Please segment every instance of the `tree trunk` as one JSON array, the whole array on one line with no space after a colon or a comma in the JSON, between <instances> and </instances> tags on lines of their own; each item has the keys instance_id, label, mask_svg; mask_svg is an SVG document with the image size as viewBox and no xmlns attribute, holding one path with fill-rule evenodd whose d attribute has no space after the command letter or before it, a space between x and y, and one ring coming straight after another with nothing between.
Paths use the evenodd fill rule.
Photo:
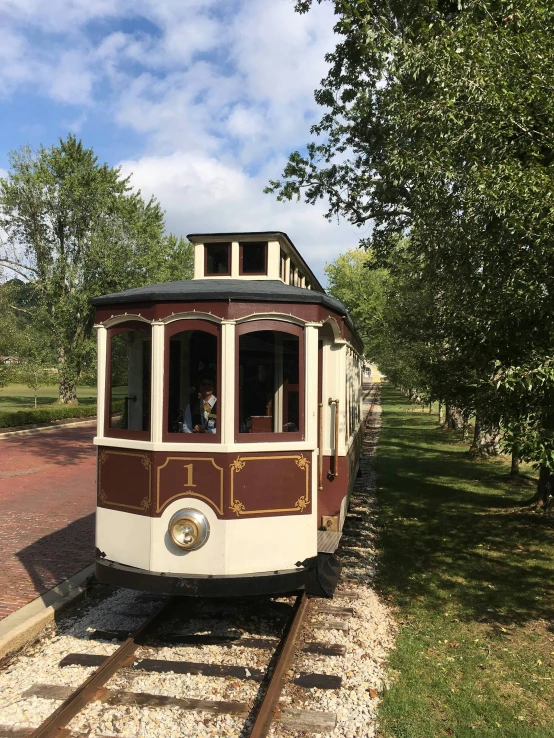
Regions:
<instances>
[{"instance_id":1,"label":"tree trunk","mask_svg":"<svg viewBox=\"0 0 554 738\"><path fill-rule=\"evenodd\" d=\"M465 413L463 413L462 439L465 443L468 439L469 435L469 416Z\"/></svg>"},{"instance_id":2,"label":"tree trunk","mask_svg":"<svg viewBox=\"0 0 554 738\"><path fill-rule=\"evenodd\" d=\"M74 381L61 377L59 384L59 396L58 403L61 404L76 405L78 402L76 391L76 384Z\"/></svg>"},{"instance_id":3,"label":"tree trunk","mask_svg":"<svg viewBox=\"0 0 554 738\"><path fill-rule=\"evenodd\" d=\"M533 497L521 503L522 506L526 506L534 504L538 507L542 506L545 511L551 512L553 508L554 498L554 475L547 466L540 465L539 479L537 483L537 489Z\"/></svg>"},{"instance_id":4,"label":"tree trunk","mask_svg":"<svg viewBox=\"0 0 554 738\"><path fill-rule=\"evenodd\" d=\"M66 359L67 355L63 346L58 348L59 389L59 394L58 403L63 404L76 405L78 402L76 391L76 385L75 374L71 370Z\"/></svg>"},{"instance_id":5,"label":"tree trunk","mask_svg":"<svg viewBox=\"0 0 554 738\"><path fill-rule=\"evenodd\" d=\"M451 405L447 405L446 410L446 427L454 430L458 430L462 428L463 424L463 417L461 411L457 408Z\"/></svg>"},{"instance_id":6,"label":"tree trunk","mask_svg":"<svg viewBox=\"0 0 554 738\"><path fill-rule=\"evenodd\" d=\"M475 425L473 441L470 450L470 454L477 456L497 456L500 452L500 432L498 427L483 427L478 415L475 416Z\"/></svg>"},{"instance_id":7,"label":"tree trunk","mask_svg":"<svg viewBox=\"0 0 554 738\"><path fill-rule=\"evenodd\" d=\"M438 414L438 416L439 424L443 425L444 421L444 406L442 402L443 401L439 401Z\"/></svg>"},{"instance_id":8,"label":"tree trunk","mask_svg":"<svg viewBox=\"0 0 554 738\"><path fill-rule=\"evenodd\" d=\"M520 462L518 454L519 449L515 446L512 450L511 459L511 464L510 477L518 477L520 472L519 465L520 467Z\"/></svg>"}]
</instances>

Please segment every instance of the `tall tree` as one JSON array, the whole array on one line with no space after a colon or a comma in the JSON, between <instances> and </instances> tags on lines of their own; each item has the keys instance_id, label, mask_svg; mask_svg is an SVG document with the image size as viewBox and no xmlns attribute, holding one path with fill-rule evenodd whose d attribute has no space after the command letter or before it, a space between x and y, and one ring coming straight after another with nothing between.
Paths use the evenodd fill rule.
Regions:
<instances>
[{"instance_id":1,"label":"tall tree","mask_svg":"<svg viewBox=\"0 0 554 738\"><path fill-rule=\"evenodd\" d=\"M371 253L358 249L352 249L341 255L334 261L326 264L324 270L328 278L328 286L329 292L343 303L349 312L363 340L366 356L373 357L375 352L373 344L376 336L383 321L383 315L385 300L386 270L373 268Z\"/></svg>"},{"instance_id":2,"label":"tall tree","mask_svg":"<svg viewBox=\"0 0 554 738\"><path fill-rule=\"evenodd\" d=\"M340 215L360 226L372 221L371 235L366 241L378 259L390 266L396 255L397 236L409 234L414 270L432 292L450 356L462 358L474 377L473 385L491 380L496 360L506 368L527 364L531 357L540 365L552 352L554 297L554 80L554 5L548 0L462 0L418 0L408 3L385 0L332 0L337 17L336 31L343 37L329 56L330 70L316 94L316 101L326 108L319 123L311 129L320 139L308 145L306 154L292 153L282 179L269 185L280 199L302 198L311 203L325 197L329 203L329 217ZM299 12L308 12L312 0L296 3ZM497 402L512 402L512 392L498 396ZM496 406L495 414L508 415L508 410ZM487 410L496 403L486 401Z\"/></svg>"},{"instance_id":3,"label":"tall tree","mask_svg":"<svg viewBox=\"0 0 554 738\"><path fill-rule=\"evenodd\" d=\"M139 192L132 192L129 177L122 177L119 169L100 164L92 149L87 149L74 136L70 135L57 145L35 151L26 146L10 154L10 169L6 178L0 180L0 228L7 234L0 253L0 265L18 274L32 286L36 307L56 347L59 373L59 401L65 403L76 402L76 383L91 354L93 315L89 302L91 297L169 278L171 267L182 263L186 245L180 239L163 237L164 217L158 202L153 199L145 202Z\"/></svg>"}]
</instances>

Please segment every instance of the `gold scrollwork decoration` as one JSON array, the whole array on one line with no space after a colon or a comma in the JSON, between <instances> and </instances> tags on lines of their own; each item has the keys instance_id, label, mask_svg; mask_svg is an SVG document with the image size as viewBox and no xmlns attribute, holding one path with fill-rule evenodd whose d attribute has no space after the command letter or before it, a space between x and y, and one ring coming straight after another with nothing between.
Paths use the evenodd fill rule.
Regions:
<instances>
[{"instance_id":1,"label":"gold scrollwork decoration","mask_svg":"<svg viewBox=\"0 0 554 738\"><path fill-rule=\"evenodd\" d=\"M151 502L148 497L144 497L140 504L140 508L146 512L150 507L151 506Z\"/></svg>"},{"instance_id":2,"label":"gold scrollwork decoration","mask_svg":"<svg viewBox=\"0 0 554 738\"><path fill-rule=\"evenodd\" d=\"M308 505L309 503L306 497L302 496L297 500L294 507L300 511L304 510Z\"/></svg>"},{"instance_id":3,"label":"gold scrollwork decoration","mask_svg":"<svg viewBox=\"0 0 554 738\"><path fill-rule=\"evenodd\" d=\"M104 450L100 452L99 459L101 465L103 465L107 460L109 456L109 455L107 451Z\"/></svg>"},{"instance_id":4,"label":"gold scrollwork decoration","mask_svg":"<svg viewBox=\"0 0 554 738\"><path fill-rule=\"evenodd\" d=\"M235 499L230 507L231 511L232 509L236 514L238 516L246 510L245 505L241 502L240 501Z\"/></svg>"},{"instance_id":5,"label":"gold scrollwork decoration","mask_svg":"<svg viewBox=\"0 0 554 738\"><path fill-rule=\"evenodd\" d=\"M237 473L241 471L244 467L245 465L245 461L241 460L238 456L230 465L230 467L233 471Z\"/></svg>"},{"instance_id":6,"label":"gold scrollwork decoration","mask_svg":"<svg viewBox=\"0 0 554 738\"><path fill-rule=\"evenodd\" d=\"M296 465L302 470L305 470L307 466L308 466L310 462L305 458L303 454L300 457L295 460Z\"/></svg>"},{"instance_id":7,"label":"gold scrollwork decoration","mask_svg":"<svg viewBox=\"0 0 554 738\"><path fill-rule=\"evenodd\" d=\"M143 465L145 469L150 470L152 463L151 459L145 456L144 455L141 459L142 465Z\"/></svg>"},{"instance_id":8,"label":"gold scrollwork decoration","mask_svg":"<svg viewBox=\"0 0 554 738\"><path fill-rule=\"evenodd\" d=\"M107 501L107 495L103 489L102 488L98 494L98 499L101 504L105 504Z\"/></svg>"}]
</instances>

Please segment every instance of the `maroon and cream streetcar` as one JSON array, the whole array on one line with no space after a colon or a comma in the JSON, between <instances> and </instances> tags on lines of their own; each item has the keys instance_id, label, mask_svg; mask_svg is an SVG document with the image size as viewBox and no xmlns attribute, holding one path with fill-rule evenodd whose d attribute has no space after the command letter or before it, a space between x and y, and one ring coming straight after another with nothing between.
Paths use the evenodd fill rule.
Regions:
<instances>
[{"instance_id":1,"label":"maroon and cream streetcar","mask_svg":"<svg viewBox=\"0 0 554 738\"><path fill-rule=\"evenodd\" d=\"M284 593L304 588L312 595L332 596L341 567L333 554L338 545L358 465L362 436L361 410L362 344L341 302L327 295L286 234L279 232L190 234L195 251L194 279L158 284L95 298L99 364L98 381L96 577L101 581L158 593L211 596Z\"/></svg>"}]
</instances>

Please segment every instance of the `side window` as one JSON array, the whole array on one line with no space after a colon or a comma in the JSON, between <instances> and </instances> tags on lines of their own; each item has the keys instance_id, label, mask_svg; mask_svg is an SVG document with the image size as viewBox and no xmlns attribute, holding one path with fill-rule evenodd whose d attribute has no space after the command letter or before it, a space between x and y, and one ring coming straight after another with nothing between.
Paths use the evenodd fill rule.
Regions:
<instances>
[{"instance_id":1,"label":"side window","mask_svg":"<svg viewBox=\"0 0 554 738\"><path fill-rule=\"evenodd\" d=\"M171 434L171 440L191 441L196 440L212 441L219 437L219 408L222 400L218 396L218 327L204 325L198 321L183 321L167 326L166 331L166 365L165 420L164 435Z\"/></svg>"},{"instance_id":2,"label":"side window","mask_svg":"<svg viewBox=\"0 0 554 738\"><path fill-rule=\"evenodd\" d=\"M214 243L205 245L205 275L210 276L227 276L231 274L231 243Z\"/></svg>"},{"instance_id":3,"label":"side window","mask_svg":"<svg viewBox=\"0 0 554 738\"><path fill-rule=\"evenodd\" d=\"M245 434L292 433L301 434L303 429L303 418L302 405L303 391L301 378L303 369L302 352L302 342L299 334L275 330L262 330L246 332L238 337L238 398L237 405L239 439L253 440Z\"/></svg>"},{"instance_id":4,"label":"side window","mask_svg":"<svg viewBox=\"0 0 554 738\"><path fill-rule=\"evenodd\" d=\"M107 416L107 429L124 436L126 432L138 433L149 433L150 428L151 380L151 333L150 326L134 323L132 327L127 326L110 330L108 350L109 382L107 396L109 404Z\"/></svg>"},{"instance_id":5,"label":"side window","mask_svg":"<svg viewBox=\"0 0 554 738\"><path fill-rule=\"evenodd\" d=\"M246 242L240 244L240 275L263 275L267 274L267 242Z\"/></svg>"}]
</instances>

